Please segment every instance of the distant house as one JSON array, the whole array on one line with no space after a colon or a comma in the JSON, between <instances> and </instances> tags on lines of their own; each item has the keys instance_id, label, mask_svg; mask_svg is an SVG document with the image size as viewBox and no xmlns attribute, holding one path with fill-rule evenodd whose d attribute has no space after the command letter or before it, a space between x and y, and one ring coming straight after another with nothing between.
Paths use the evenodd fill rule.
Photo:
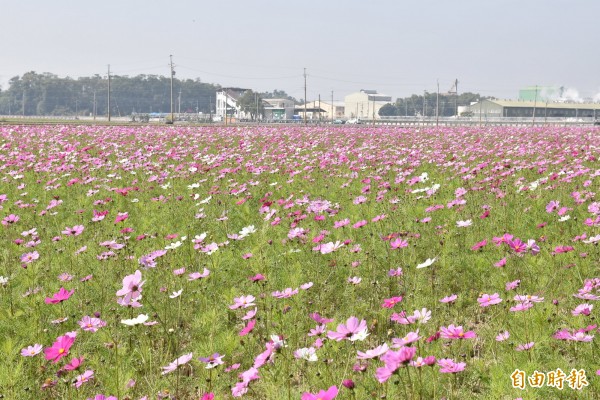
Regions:
<instances>
[{"instance_id":1,"label":"distant house","mask_svg":"<svg viewBox=\"0 0 600 400\"><path fill-rule=\"evenodd\" d=\"M239 100L244 93L251 89L247 89L231 87L232 88L223 88L216 93L216 115L223 121L226 114L228 118L239 119L246 118L245 113L240 109Z\"/></svg>"},{"instance_id":2,"label":"distant house","mask_svg":"<svg viewBox=\"0 0 600 400\"><path fill-rule=\"evenodd\" d=\"M600 118L600 103L575 103L561 102L529 101L499 100L487 100L487 99L470 105L469 109L474 117L490 118L507 117L511 117L532 118L535 108L535 118Z\"/></svg>"},{"instance_id":3,"label":"distant house","mask_svg":"<svg viewBox=\"0 0 600 400\"><path fill-rule=\"evenodd\" d=\"M264 109L264 113L263 118L268 121L272 121L289 120L293 118L294 112L294 101L287 99L262 99L262 104Z\"/></svg>"},{"instance_id":4,"label":"distant house","mask_svg":"<svg viewBox=\"0 0 600 400\"><path fill-rule=\"evenodd\" d=\"M392 102L392 97L384 94L377 93L377 90L368 90L362 89L358 92L345 96L345 107L344 114L347 119L371 119L373 118L378 119L379 117L378 113L380 108L387 104Z\"/></svg>"}]
</instances>

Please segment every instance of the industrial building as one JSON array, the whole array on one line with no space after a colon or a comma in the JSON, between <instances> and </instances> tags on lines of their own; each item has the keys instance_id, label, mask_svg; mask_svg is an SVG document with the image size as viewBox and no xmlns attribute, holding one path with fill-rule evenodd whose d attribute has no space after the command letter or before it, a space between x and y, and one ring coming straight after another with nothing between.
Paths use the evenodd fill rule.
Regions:
<instances>
[{"instance_id":1,"label":"industrial building","mask_svg":"<svg viewBox=\"0 0 600 400\"><path fill-rule=\"evenodd\" d=\"M306 105L303 104L296 106L295 114L299 115L303 120L305 111L306 109L306 120L320 120L343 119L345 106L344 102L338 101L324 100L305 103Z\"/></svg>"},{"instance_id":2,"label":"industrial building","mask_svg":"<svg viewBox=\"0 0 600 400\"><path fill-rule=\"evenodd\" d=\"M499 118L503 117L514 118L533 118L535 109L535 118L574 118L579 119L588 118L595 119L600 118L600 103L583 103L561 102L533 101L494 100L485 99L470 105L469 110L473 117L490 118Z\"/></svg>"},{"instance_id":3,"label":"industrial building","mask_svg":"<svg viewBox=\"0 0 600 400\"><path fill-rule=\"evenodd\" d=\"M392 102L392 97L387 95L377 93L377 90L363 90L362 91L345 96L345 107L344 114L346 119L373 119L371 118L379 119L379 109L385 105Z\"/></svg>"}]
</instances>

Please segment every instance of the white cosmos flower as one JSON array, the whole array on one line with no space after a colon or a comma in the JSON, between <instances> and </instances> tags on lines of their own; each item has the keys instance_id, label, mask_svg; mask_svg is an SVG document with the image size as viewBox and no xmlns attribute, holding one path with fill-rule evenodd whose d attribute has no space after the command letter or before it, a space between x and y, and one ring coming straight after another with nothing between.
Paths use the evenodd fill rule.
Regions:
<instances>
[{"instance_id":1,"label":"white cosmos flower","mask_svg":"<svg viewBox=\"0 0 600 400\"><path fill-rule=\"evenodd\" d=\"M182 293L183 289L178 290L180 291L176 291L171 295L168 296L173 299L179 297Z\"/></svg>"},{"instance_id":2,"label":"white cosmos flower","mask_svg":"<svg viewBox=\"0 0 600 400\"><path fill-rule=\"evenodd\" d=\"M563 222L569 220L571 218L570 215L564 215L566 216L562 216L559 220L559 222Z\"/></svg>"},{"instance_id":3,"label":"white cosmos flower","mask_svg":"<svg viewBox=\"0 0 600 400\"><path fill-rule=\"evenodd\" d=\"M199 204L208 204L212 198L212 196L210 196L200 201Z\"/></svg>"},{"instance_id":4,"label":"white cosmos flower","mask_svg":"<svg viewBox=\"0 0 600 400\"><path fill-rule=\"evenodd\" d=\"M436 260L436 258L430 259L429 258L424 262L422 263L417 265L416 267L417 269L424 268L431 266Z\"/></svg>"},{"instance_id":5,"label":"white cosmos flower","mask_svg":"<svg viewBox=\"0 0 600 400\"><path fill-rule=\"evenodd\" d=\"M240 237L245 237L252 233L255 233L256 231L254 224L249 226L245 227L239 232Z\"/></svg>"},{"instance_id":6,"label":"white cosmos flower","mask_svg":"<svg viewBox=\"0 0 600 400\"><path fill-rule=\"evenodd\" d=\"M144 323L145 322L149 319L149 316L145 314L141 314L137 317L133 319L121 320L121 323L126 324L124 325L132 326Z\"/></svg>"},{"instance_id":7,"label":"white cosmos flower","mask_svg":"<svg viewBox=\"0 0 600 400\"><path fill-rule=\"evenodd\" d=\"M456 222L457 227L467 227L472 225L472 220L468 219L469 220L461 221L457 221L457 224Z\"/></svg>"},{"instance_id":8,"label":"white cosmos flower","mask_svg":"<svg viewBox=\"0 0 600 400\"><path fill-rule=\"evenodd\" d=\"M303 359L307 361L312 362L318 361L318 357L317 357L315 348L313 347L309 347L311 348L303 348L299 349L294 352L294 356L298 359Z\"/></svg>"},{"instance_id":9,"label":"white cosmos flower","mask_svg":"<svg viewBox=\"0 0 600 400\"><path fill-rule=\"evenodd\" d=\"M182 244L181 240L176 242L172 243L166 246L165 249L166 250L173 250L181 246Z\"/></svg>"}]
</instances>

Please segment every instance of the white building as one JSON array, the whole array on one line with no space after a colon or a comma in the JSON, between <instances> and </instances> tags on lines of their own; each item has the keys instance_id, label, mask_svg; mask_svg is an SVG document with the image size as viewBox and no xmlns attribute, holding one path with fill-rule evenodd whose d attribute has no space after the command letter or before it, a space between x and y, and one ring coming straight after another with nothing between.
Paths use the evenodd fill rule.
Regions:
<instances>
[{"instance_id":1,"label":"white building","mask_svg":"<svg viewBox=\"0 0 600 400\"><path fill-rule=\"evenodd\" d=\"M347 119L378 119L379 117L378 112L384 105L392 102L391 96L380 94L375 90L367 90L361 89L360 92L355 93L345 96L345 107L344 114Z\"/></svg>"},{"instance_id":2,"label":"white building","mask_svg":"<svg viewBox=\"0 0 600 400\"><path fill-rule=\"evenodd\" d=\"M228 118L237 120L246 117L239 106L239 98L249 89L237 88L222 88L221 91L216 93L216 115L222 122L226 114Z\"/></svg>"}]
</instances>

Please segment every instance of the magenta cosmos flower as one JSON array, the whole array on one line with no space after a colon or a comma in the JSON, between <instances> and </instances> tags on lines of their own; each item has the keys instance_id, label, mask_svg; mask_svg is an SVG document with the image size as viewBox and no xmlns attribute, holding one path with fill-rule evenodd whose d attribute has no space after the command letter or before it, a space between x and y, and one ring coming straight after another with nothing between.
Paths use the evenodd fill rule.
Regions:
<instances>
[{"instance_id":1,"label":"magenta cosmos flower","mask_svg":"<svg viewBox=\"0 0 600 400\"><path fill-rule=\"evenodd\" d=\"M384 299L384 301L381 306L383 308L392 308L398 303L402 301L403 297L401 296L396 296L386 299Z\"/></svg>"},{"instance_id":2,"label":"magenta cosmos flower","mask_svg":"<svg viewBox=\"0 0 600 400\"><path fill-rule=\"evenodd\" d=\"M71 297L71 295L74 293L74 289L68 292L65 288L61 287L58 292L54 294L51 298L46 298L45 301L46 304L56 304L66 300Z\"/></svg>"},{"instance_id":3,"label":"magenta cosmos flower","mask_svg":"<svg viewBox=\"0 0 600 400\"><path fill-rule=\"evenodd\" d=\"M306 392L302 395L301 400L330 400L334 399L337 395L338 394L338 390L337 386L331 386L330 388L325 391L326 390L320 390L317 394L313 394Z\"/></svg>"},{"instance_id":4,"label":"magenta cosmos flower","mask_svg":"<svg viewBox=\"0 0 600 400\"><path fill-rule=\"evenodd\" d=\"M69 354L69 350L73 343L75 339L75 334L66 333L65 335L58 337L51 347L44 349L45 357L47 360L51 360L53 363L57 363L61 359Z\"/></svg>"},{"instance_id":5,"label":"magenta cosmos flower","mask_svg":"<svg viewBox=\"0 0 600 400\"><path fill-rule=\"evenodd\" d=\"M365 320L361 320L360 323L357 317L350 317L346 322L346 324L339 324L336 331L329 331L327 335L329 339L332 339L337 341L341 341L345 339L352 341L360 340L364 340L368 334L367 324Z\"/></svg>"}]
</instances>

